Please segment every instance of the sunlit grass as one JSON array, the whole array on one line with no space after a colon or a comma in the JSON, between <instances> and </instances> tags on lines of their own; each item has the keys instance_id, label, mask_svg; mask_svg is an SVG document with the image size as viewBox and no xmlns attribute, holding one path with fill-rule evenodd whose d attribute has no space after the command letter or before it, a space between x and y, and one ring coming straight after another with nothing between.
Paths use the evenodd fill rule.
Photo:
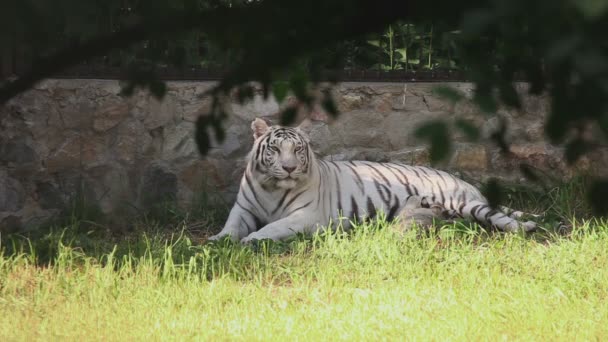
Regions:
<instances>
[{"instance_id":1,"label":"sunlit grass","mask_svg":"<svg viewBox=\"0 0 608 342\"><path fill-rule=\"evenodd\" d=\"M398 340L605 340L608 335L608 222L599 220L578 220L568 236L548 230L530 235L491 233L459 223L443 227L436 232L395 234L385 222L366 223L347 233L341 232L297 238L285 243L261 243L251 246L240 246L225 241L205 245L187 230L189 224L181 223L173 226L175 234L138 232L113 240L106 240L74 224L65 230L56 230L37 240L12 239L2 241L3 249L0 258L0 341L58 340L365 340L385 339ZM552 210L564 209L559 201L566 202L562 193Z\"/></svg>"}]
</instances>

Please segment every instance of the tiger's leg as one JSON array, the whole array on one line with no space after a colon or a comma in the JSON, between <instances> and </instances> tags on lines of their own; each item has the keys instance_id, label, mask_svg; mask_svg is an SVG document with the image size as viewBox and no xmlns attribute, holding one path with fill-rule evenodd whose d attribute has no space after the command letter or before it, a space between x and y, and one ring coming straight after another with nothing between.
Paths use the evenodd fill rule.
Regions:
<instances>
[{"instance_id":1,"label":"tiger's leg","mask_svg":"<svg viewBox=\"0 0 608 342\"><path fill-rule=\"evenodd\" d=\"M273 222L269 224L241 239L241 243L248 243L254 240L264 240L262 239L281 240L285 239L300 233L314 233L322 227L311 220L314 214L305 212L297 212L286 217Z\"/></svg>"},{"instance_id":2,"label":"tiger's leg","mask_svg":"<svg viewBox=\"0 0 608 342\"><path fill-rule=\"evenodd\" d=\"M446 210L444 206L438 203L431 203L429 197L417 196L416 195L407 197L404 207L398 215L398 221L395 226L395 230L402 232L410 230L414 227L419 227L427 229L432 228L436 220L447 220L453 217L450 210Z\"/></svg>"},{"instance_id":3,"label":"tiger's leg","mask_svg":"<svg viewBox=\"0 0 608 342\"><path fill-rule=\"evenodd\" d=\"M486 203L479 201L469 201L471 202L461 204L457 211L466 218L471 218L477 221L497 228L502 231L515 232L521 230L526 231L533 231L536 227L536 223L531 221L521 222L498 210L493 209Z\"/></svg>"},{"instance_id":4,"label":"tiger's leg","mask_svg":"<svg viewBox=\"0 0 608 342\"><path fill-rule=\"evenodd\" d=\"M256 230L259 219L254 215L252 210L239 204L238 200L231 210L228 218L221 232L208 238L208 240L214 241L222 238L228 236L235 242L240 240L251 232Z\"/></svg>"}]
</instances>

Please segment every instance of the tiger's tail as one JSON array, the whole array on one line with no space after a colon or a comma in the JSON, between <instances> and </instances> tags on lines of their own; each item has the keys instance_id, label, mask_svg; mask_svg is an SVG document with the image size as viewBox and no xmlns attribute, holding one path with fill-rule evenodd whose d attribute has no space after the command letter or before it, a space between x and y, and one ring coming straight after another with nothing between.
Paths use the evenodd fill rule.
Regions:
<instances>
[{"instance_id":1,"label":"tiger's tail","mask_svg":"<svg viewBox=\"0 0 608 342\"><path fill-rule=\"evenodd\" d=\"M528 232L535 230L538 224L532 221L521 221L520 219L525 216L539 217L539 215L526 214L520 211L516 211L506 207L501 207L500 210L492 209L488 204L481 201L474 200L466 203L462 203L454 210L449 210L450 214L454 216L470 219L487 226L494 227L502 231L511 232L523 231ZM428 199L423 199L422 206L426 207L432 204Z\"/></svg>"}]
</instances>

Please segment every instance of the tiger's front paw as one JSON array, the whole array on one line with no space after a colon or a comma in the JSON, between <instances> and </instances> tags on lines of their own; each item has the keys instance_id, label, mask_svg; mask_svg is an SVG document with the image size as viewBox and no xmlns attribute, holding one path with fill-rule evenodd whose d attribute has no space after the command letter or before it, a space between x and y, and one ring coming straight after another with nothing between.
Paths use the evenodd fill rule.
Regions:
<instances>
[{"instance_id":1,"label":"tiger's front paw","mask_svg":"<svg viewBox=\"0 0 608 342\"><path fill-rule=\"evenodd\" d=\"M277 240L273 238L263 234L259 234L259 232L257 232L251 234L244 238L240 239L241 244L250 244L255 241L268 240Z\"/></svg>"},{"instance_id":2,"label":"tiger's front paw","mask_svg":"<svg viewBox=\"0 0 608 342\"><path fill-rule=\"evenodd\" d=\"M226 237L227 237L231 238L229 239L235 242L239 241L239 238L233 234L229 232L221 232L217 234L209 237L208 236L207 241L217 241L221 240Z\"/></svg>"}]
</instances>

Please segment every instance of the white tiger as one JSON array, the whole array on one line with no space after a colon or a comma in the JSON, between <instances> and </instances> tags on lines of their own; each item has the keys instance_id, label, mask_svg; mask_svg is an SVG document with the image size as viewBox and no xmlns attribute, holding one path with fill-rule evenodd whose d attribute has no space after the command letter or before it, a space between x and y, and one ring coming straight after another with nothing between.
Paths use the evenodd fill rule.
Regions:
<instances>
[{"instance_id":1,"label":"white tiger","mask_svg":"<svg viewBox=\"0 0 608 342\"><path fill-rule=\"evenodd\" d=\"M403 208L410 197L419 198L422 208L437 204L462 216L505 231L530 230L536 226L533 222L521 223L504 213L489 207L485 198L474 186L445 172L422 166L411 166L402 164L361 161L328 161L317 159L310 146L307 134L299 127L268 126L265 121L257 118L251 124L255 140L236 200L222 231L209 239L214 240L227 236L236 241L247 242L264 239L281 240L299 233L312 233L325 228L332 223L340 222L347 229L353 220L373 219L379 211L386 213L388 220L392 220Z\"/></svg>"}]
</instances>

